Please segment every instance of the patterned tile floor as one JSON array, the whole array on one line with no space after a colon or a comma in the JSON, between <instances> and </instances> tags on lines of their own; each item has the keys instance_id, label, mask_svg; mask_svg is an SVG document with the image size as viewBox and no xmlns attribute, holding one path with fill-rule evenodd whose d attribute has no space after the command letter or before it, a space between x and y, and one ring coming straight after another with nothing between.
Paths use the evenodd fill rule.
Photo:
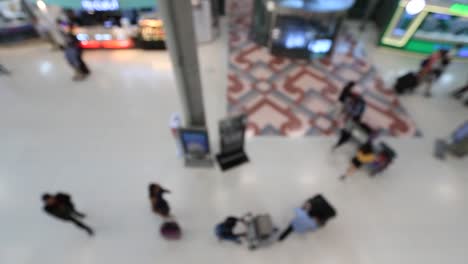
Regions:
<instances>
[{"instance_id":1,"label":"patterned tile floor","mask_svg":"<svg viewBox=\"0 0 468 264\"><path fill-rule=\"evenodd\" d=\"M385 87L381 78L375 68L366 61L365 57L354 55L351 42L352 37L343 37L338 44L337 51L330 64L320 61L310 62L272 56L267 49L256 44L247 37L250 28L252 4L251 0L229 1L229 44L228 109L230 114L247 113L249 118L249 134L260 135L304 136L333 135L338 131L340 124L336 117L337 99L342 88L347 81L352 80L357 82L355 90L363 95L367 103L367 107L363 117L364 121L383 134L398 137L411 137L419 134L415 124L400 104L397 97L389 87Z\"/></svg>"}]
</instances>

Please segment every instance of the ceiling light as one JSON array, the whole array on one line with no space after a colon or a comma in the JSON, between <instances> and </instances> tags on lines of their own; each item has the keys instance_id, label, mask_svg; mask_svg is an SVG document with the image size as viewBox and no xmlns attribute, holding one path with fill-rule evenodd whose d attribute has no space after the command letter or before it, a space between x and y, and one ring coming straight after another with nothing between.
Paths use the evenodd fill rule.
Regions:
<instances>
[{"instance_id":1,"label":"ceiling light","mask_svg":"<svg viewBox=\"0 0 468 264\"><path fill-rule=\"evenodd\" d=\"M42 11L46 11L47 9L47 7L44 1L40 0L38 0L36 4L37 4L38 8Z\"/></svg>"},{"instance_id":2,"label":"ceiling light","mask_svg":"<svg viewBox=\"0 0 468 264\"><path fill-rule=\"evenodd\" d=\"M407 4L405 9L408 14L411 15L415 15L419 13L425 8L426 4L425 0L410 0Z\"/></svg>"}]
</instances>

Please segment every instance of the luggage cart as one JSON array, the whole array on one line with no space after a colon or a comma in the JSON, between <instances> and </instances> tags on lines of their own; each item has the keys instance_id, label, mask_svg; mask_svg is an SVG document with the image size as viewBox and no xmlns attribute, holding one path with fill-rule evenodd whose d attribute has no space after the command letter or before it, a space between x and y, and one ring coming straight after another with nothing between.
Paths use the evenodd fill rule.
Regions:
<instances>
[{"instance_id":1,"label":"luggage cart","mask_svg":"<svg viewBox=\"0 0 468 264\"><path fill-rule=\"evenodd\" d=\"M253 216L252 214L247 214L244 219L246 223L247 227L247 233L246 237L249 249L253 250L260 246L265 246L270 244L274 241L274 237L278 230L273 224L271 218L270 214L261 214Z\"/></svg>"},{"instance_id":2,"label":"luggage cart","mask_svg":"<svg viewBox=\"0 0 468 264\"><path fill-rule=\"evenodd\" d=\"M382 142L377 146L377 160L368 165L367 168L371 177L373 177L382 172L390 166L390 165L397 156L396 152L389 146Z\"/></svg>"}]
</instances>

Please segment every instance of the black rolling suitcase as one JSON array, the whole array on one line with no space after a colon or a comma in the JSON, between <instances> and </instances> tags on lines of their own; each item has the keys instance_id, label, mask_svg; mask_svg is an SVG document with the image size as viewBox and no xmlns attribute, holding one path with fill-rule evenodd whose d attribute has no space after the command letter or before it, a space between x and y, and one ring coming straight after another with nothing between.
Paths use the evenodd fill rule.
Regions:
<instances>
[{"instance_id":1,"label":"black rolling suitcase","mask_svg":"<svg viewBox=\"0 0 468 264\"><path fill-rule=\"evenodd\" d=\"M331 218L335 217L336 215L336 211L333 207L323 196L319 194L308 200L311 206L311 210L308 212L309 216L319 218L324 224Z\"/></svg>"},{"instance_id":2,"label":"black rolling suitcase","mask_svg":"<svg viewBox=\"0 0 468 264\"><path fill-rule=\"evenodd\" d=\"M397 156L397 153L391 147L386 144L382 142L381 142L378 147L379 151L378 152L378 157L377 162L375 162L369 166L369 172L371 177L375 176L380 173L387 169L387 168L393 161Z\"/></svg>"},{"instance_id":3,"label":"black rolling suitcase","mask_svg":"<svg viewBox=\"0 0 468 264\"><path fill-rule=\"evenodd\" d=\"M389 159L393 160L397 157L397 153L391 147L386 144L382 142L381 141L379 148L380 146L381 153L382 153L388 157Z\"/></svg>"},{"instance_id":4,"label":"black rolling suitcase","mask_svg":"<svg viewBox=\"0 0 468 264\"><path fill-rule=\"evenodd\" d=\"M181 229L177 222L176 222L173 220L168 220L163 223L160 228L160 234L167 240L178 240L181 238L182 234Z\"/></svg>"},{"instance_id":5,"label":"black rolling suitcase","mask_svg":"<svg viewBox=\"0 0 468 264\"><path fill-rule=\"evenodd\" d=\"M398 78L395 85L394 89L398 94L402 94L408 91L410 91L414 90L419 83L418 79L417 74L413 73L414 72L410 72Z\"/></svg>"}]
</instances>

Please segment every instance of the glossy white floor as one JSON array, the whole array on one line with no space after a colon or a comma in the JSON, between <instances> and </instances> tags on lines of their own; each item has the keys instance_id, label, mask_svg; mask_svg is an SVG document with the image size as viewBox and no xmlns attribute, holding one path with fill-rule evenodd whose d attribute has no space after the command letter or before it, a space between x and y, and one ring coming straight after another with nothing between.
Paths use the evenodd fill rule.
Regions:
<instances>
[{"instance_id":1,"label":"glossy white floor","mask_svg":"<svg viewBox=\"0 0 468 264\"><path fill-rule=\"evenodd\" d=\"M336 179L345 170L351 149L345 148L333 154L328 150L336 138L252 138L246 143L252 163L224 174L217 169L185 169L175 154L175 145L168 128L169 115L180 108L168 55L164 52L122 51L104 51L88 52L85 57L94 73L83 83L70 82L71 73L60 52L51 52L46 44L0 49L1 63L13 70L12 77L0 77L0 264L50 264L155 263L312 263L335 264L415 264L466 263L468 208L468 161L449 159L442 163L431 156L434 138L446 136L467 117L467 110L445 94L465 81L466 64L455 63L438 87L435 98L426 99L419 95L404 98L403 102L425 135L420 139L386 139L399 153L398 161L383 175L373 180L360 173L343 184ZM213 235L213 225L229 214L242 214L248 211L270 213L278 226L284 227L291 218L293 208L315 193L323 193L337 208L339 216L320 231L304 236L292 235L284 243L250 252L244 247L218 242ZM220 40L200 49L208 117L213 143L218 142L215 135L217 120L225 115L226 44L224 35ZM45 215L41 210L40 195L44 192L62 190L72 193L78 207L88 214L87 221L96 229L97 235L92 239L69 224L59 222ZM184 230L184 238L179 242L165 242L158 234L160 220L150 213L147 196L147 183L158 181L173 191L168 197ZM420 57L372 47L371 34L362 37L368 41L370 55L389 82L400 72L417 67Z\"/></svg>"}]
</instances>

